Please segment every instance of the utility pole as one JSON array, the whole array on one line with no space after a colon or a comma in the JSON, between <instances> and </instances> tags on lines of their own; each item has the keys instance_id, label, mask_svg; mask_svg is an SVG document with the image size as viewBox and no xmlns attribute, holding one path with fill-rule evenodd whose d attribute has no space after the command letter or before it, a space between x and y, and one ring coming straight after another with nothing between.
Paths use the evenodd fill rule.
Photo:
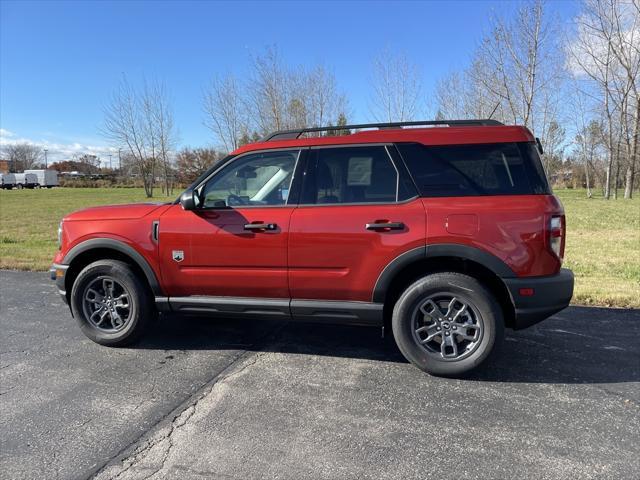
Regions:
<instances>
[{"instance_id":1,"label":"utility pole","mask_svg":"<svg viewBox=\"0 0 640 480\"><path fill-rule=\"evenodd\" d=\"M111 171L112 169L112 154L108 154L109 158L109 167Z\"/></svg>"},{"instance_id":2,"label":"utility pole","mask_svg":"<svg viewBox=\"0 0 640 480\"><path fill-rule=\"evenodd\" d=\"M44 150L45 158L45 169L49 168L48 167L47 155L48 149L45 148Z\"/></svg>"},{"instance_id":3,"label":"utility pole","mask_svg":"<svg viewBox=\"0 0 640 480\"><path fill-rule=\"evenodd\" d=\"M119 148L118 151L118 170L120 174L121 172L121 148Z\"/></svg>"}]
</instances>

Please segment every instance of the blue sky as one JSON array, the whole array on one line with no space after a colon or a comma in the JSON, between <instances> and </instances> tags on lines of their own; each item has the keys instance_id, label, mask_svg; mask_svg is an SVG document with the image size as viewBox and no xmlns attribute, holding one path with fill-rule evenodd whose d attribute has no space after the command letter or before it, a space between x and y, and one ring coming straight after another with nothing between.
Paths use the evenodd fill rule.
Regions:
<instances>
[{"instance_id":1,"label":"blue sky","mask_svg":"<svg viewBox=\"0 0 640 480\"><path fill-rule=\"evenodd\" d=\"M323 63L333 71L340 87L348 96L354 122L369 120L367 82L372 58L384 48L404 52L420 69L425 82L424 96L429 95L436 80L450 70L464 67L493 13L512 13L516 3L507 1L411 2L176 2L172 1L148 2L37 2L0 0L0 126L4 142L24 139L48 146L50 159L58 159L73 152L85 151L106 155L109 143L99 135L103 107L124 72L132 83L155 78L164 82L170 93L182 145L201 146L215 144L213 136L203 125L201 102L202 90L213 76L231 71L242 78L246 74L251 55L262 53L267 46L276 45L284 59L290 66ZM551 12L567 22L579 7L572 1L550 2Z\"/></svg>"}]
</instances>

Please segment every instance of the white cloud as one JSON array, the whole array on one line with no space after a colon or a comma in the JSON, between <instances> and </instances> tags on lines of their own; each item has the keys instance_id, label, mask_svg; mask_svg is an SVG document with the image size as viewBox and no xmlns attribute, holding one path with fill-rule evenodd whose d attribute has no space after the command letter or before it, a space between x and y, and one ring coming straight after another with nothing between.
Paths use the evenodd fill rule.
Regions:
<instances>
[{"instance_id":1,"label":"white cloud","mask_svg":"<svg viewBox=\"0 0 640 480\"><path fill-rule=\"evenodd\" d=\"M581 15L577 20L577 30L574 36L567 45L567 67L571 74L578 78L587 76L587 72L596 72L602 68L602 62L607 56L609 45L601 32L587 26L594 22L588 15ZM640 51L630 47L636 44L640 38L640 24L635 19L635 11L631 5L623 3L619 5L620 10L621 38L618 48L624 44L626 53L630 57L631 66L640 63ZM619 63L612 56L613 69L621 69Z\"/></svg>"},{"instance_id":2,"label":"white cloud","mask_svg":"<svg viewBox=\"0 0 640 480\"><path fill-rule=\"evenodd\" d=\"M71 160L76 156L87 154L95 155L101 158L103 165L107 165L109 161L109 154L113 155L115 160L118 152L117 148L104 145L77 142L69 143L57 142L44 139L38 140L24 137L20 137L15 133L5 129L0 129L0 146L22 143L26 143L37 146L44 150L47 149L47 158L49 163L67 160Z\"/></svg>"}]
</instances>

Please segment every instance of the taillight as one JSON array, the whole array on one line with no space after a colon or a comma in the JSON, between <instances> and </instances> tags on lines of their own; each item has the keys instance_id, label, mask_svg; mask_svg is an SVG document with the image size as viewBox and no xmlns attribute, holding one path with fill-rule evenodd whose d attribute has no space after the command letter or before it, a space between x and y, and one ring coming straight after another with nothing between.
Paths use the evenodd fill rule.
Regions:
<instances>
[{"instance_id":1,"label":"taillight","mask_svg":"<svg viewBox=\"0 0 640 480\"><path fill-rule=\"evenodd\" d=\"M564 215L554 215L549 218L548 237L548 244L551 251L562 261L564 254L565 232L565 219Z\"/></svg>"}]
</instances>

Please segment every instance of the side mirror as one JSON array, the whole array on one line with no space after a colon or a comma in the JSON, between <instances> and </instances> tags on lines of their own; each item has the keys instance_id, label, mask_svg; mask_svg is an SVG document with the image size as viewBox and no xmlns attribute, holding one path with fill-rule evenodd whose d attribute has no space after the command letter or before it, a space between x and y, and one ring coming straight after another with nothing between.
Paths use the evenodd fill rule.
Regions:
<instances>
[{"instance_id":1,"label":"side mirror","mask_svg":"<svg viewBox=\"0 0 640 480\"><path fill-rule=\"evenodd\" d=\"M195 195L192 190L187 190L181 195L180 200L181 207L185 210L195 210L196 206Z\"/></svg>"}]
</instances>

